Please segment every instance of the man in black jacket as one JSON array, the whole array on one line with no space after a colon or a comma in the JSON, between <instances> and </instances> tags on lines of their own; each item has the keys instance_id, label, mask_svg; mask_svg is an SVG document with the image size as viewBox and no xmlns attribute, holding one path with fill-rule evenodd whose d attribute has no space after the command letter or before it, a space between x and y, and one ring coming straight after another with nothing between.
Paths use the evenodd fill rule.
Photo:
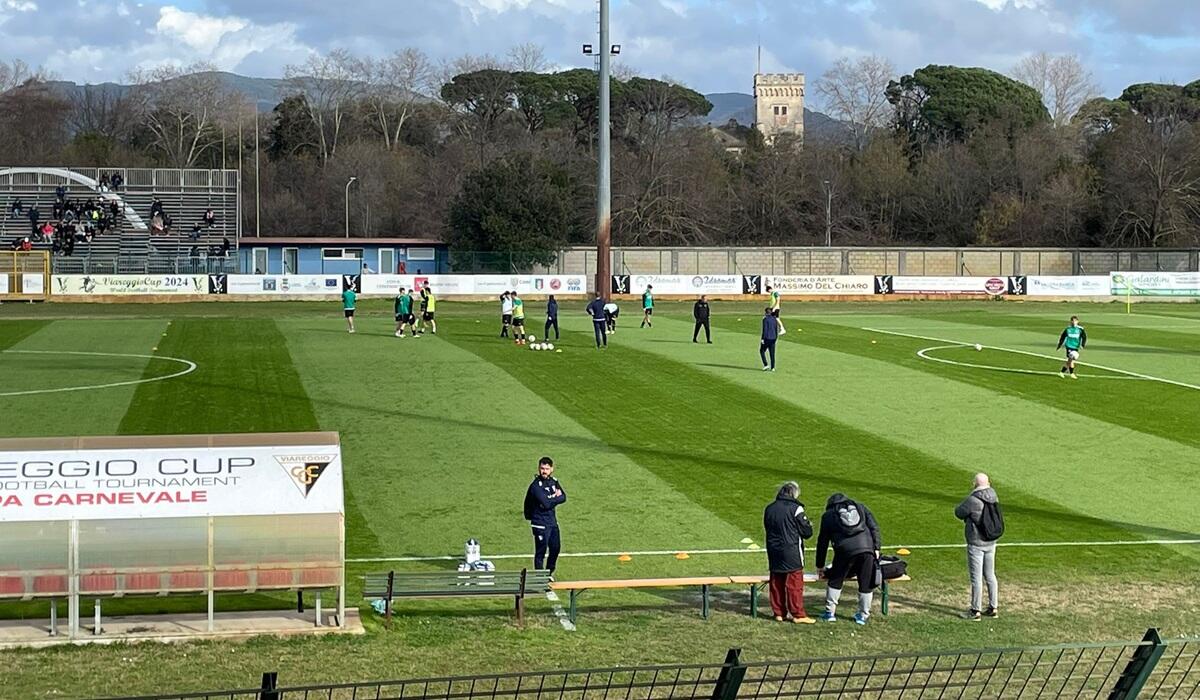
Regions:
<instances>
[{"instance_id":1,"label":"man in black jacket","mask_svg":"<svg viewBox=\"0 0 1200 700\"><path fill-rule=\"evenodd\" d=\"M795 623L811 624L816 621L806 615L803 598L804 582L803 573L804 563L803 540L812 537L813 528L805 513L803 504L798 501L799 487L795 481L789 481L780 488L776 498L764 511L765 542L770 572L769 587L770 603L776 622L789 618Z\"/></svg>"},{"instance_id":2,"label":"man in black jacket","mask_svg":"<svg viewBox=\"0 0 1200 700\"><path fill-rule=\"evenodd\" d=\"M881 538L877 523L869 509L839 493L834 493L827 501L826 509L822 516L817 546L817 568L827 580L826 611L821 619L827 622L837 621L835 614L844 581L848 575L857 577L859 592L859 607L853 619L858 625L865 625L869 617L881 545ZM833 565L825 571L826 554L831 543L834 551Z\"/></svg>"},{"instance_id":3,"label":"man in black jacket","mask_svg":"<svg viewBox=\"0 0 1200 700\"><path fill-rule=\"evenodd\" d=\"M524 501L524 516L530 522L535 544L535 552L534 563L535 569L548 569L553 575L561 546L561 540L555 510L557 506L565 502L567 497L560 484L553 476L555 462L549 457L542 457L539 461L537 474L529 486Z\"/></svg>"},{"instance_id":4,"label":"man in black jacket","mask_svg":"<svg viewBox=\"0 0 1200 700\"><path fill-rule=\"evenodd\" d=\"M701 295L699 299L695 302L693 312L695 323L693 334L693 343L698 342L698 333L703 327L706 337L707 344L712 344L711 338L710 323L709 317L710 309L705 295Z\"/></svg>"}]
</instances>

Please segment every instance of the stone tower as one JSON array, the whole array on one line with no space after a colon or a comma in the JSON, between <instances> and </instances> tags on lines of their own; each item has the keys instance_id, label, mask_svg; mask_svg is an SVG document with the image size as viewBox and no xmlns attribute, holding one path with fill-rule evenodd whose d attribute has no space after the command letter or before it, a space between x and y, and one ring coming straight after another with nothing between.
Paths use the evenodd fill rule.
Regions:
<instances>
[{"instance_id":1,"label":"stone tower","mask_svg":"<svg viewBox=\"0 0 1200 700\"><path fill-rule=\"evenodd\" d=\"M754 78L754 93L756 112L756 128L763 133L765 141L770 145L779 134L792 134L802 141L804 128L804 111L805 77L804 73L772 74L757 73Z\"/></svg>"}]
</instances>

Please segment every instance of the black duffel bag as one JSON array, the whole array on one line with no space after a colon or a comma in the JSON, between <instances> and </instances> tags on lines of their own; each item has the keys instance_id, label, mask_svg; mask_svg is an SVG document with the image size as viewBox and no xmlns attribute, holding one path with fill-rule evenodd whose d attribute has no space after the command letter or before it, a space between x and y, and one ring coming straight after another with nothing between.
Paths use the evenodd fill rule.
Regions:
<instances>
[{"instance_id":1,"label":"black duffel bag","mask_svg":"<svg viewBox=\"0 0 1200 700\"><path fill-rule=\"evenodd\" d=\"M907 562L899 557L892 555L882 555L879 560L879 566L884 580L890 580L899 578L906 575L907 571Z\"/></svg>"}]
</instances>

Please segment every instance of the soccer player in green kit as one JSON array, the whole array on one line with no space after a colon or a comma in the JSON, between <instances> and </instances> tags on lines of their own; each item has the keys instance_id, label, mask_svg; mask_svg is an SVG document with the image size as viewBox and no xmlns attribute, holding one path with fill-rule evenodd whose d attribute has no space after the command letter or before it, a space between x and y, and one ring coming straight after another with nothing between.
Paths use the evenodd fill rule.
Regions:
<instances>
[{"instance_id":1,"label":"soccer player in green kit","mask_svg":"<svg viewBox=\"0 0 1200 700\"><path fill-rule=\"evenodd\" d=\"M521 300L517 292L513 292L511 297L512 309L512 329L514 340L517 345L525 345L527 341L525 329L525 313L522 298Z\"/></svg>"},{"instance_id":2,"label":"soccer player in green kit","mask_svg":"<svg viewBox=\"0 0 1200 700\"><path fill-rule=\"evenodd\" d=\"M396 325L395 336L398 338L403 338L405 325L409 327L410 332L413 337L417 337L414 319L412 315L412 306L413 300L405 288L401 288L394 301L394 310Z\"/></svg>"},{"instance_id":3,"label":"soccer player in green kit","mask_svg":"<svg viewBox=\"0 0 1200 700\"><path fill-rule=\"evenodd\" d=\"M653 289L652 285L647 285L646 289L642 296L642 300L644 313L643 319L641 323L641 328L652 327L651 318L654 310Z\"/></svg>"},{"instance_id":4,"label":"soccer player in green kit","mask_svg":"<svg viewBox=\"0 0 1200 700\"><path fill-rule=\"evenodd\" d=\"M342 292L342 298L344 314L348 325L348 332L352 334L355 333L354 316L356 308L356 294L353 288L349 288Z\"/></svg>"},{"instance_id":5,"label":"soccer player in green kit","mask_svg":"<svg viewBox=\"0 0 1200 700\"><path fill-rule=\"evenodd\" d=\"M781 296L779 292L768 285L767 289L769 296L771 315L776 319L778 326L778 334L781 335L787 334L780 316L781 310Z\"/></svg>"},{"instance_id":6,"label":"soccer player in green kit","mask_svg":"<svg viewBox=\"0 0 1200 700\"><path fill-rule=\"evenodd\" d=\"M1087 339L1086 331L1079 324L1078 316L1071 316L1070 325L1061 333L1057 348L1066 348L1066 362L1060 371L1060 376L1076 379L1075 366L1081 351L1086 347Z\"/></svg>"}]
</instances>

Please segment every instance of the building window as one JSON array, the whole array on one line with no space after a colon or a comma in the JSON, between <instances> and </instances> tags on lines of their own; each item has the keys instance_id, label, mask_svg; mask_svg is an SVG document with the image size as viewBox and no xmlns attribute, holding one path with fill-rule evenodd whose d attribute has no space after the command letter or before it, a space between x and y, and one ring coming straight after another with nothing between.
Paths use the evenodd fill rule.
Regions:
<instances>
[{"instance_id":1,"label":"building window","mask_svg":"<svg viewBox=\"0 0 1200 700\"><path fill-rule=\"evenodd\" d=\"M436 260L435 251L433 248L415 248L409 247L407 253L407 259L411 261L432 261Z\"/></svg>"},{"instance_id":2,"label":"building window","mask_svg":"<svg viewBox=\"0 0 1200 700\"><path fill-rule=\"evenodd\" d=\"M786 116L788 112L788 109L786 105L780 107L780 114Z\"/></svg>"},{"instance_id":3,"label":"building window","mask_svg":"<svg viewBox=\"0 0 1200 700\"><path fill-rule=\"evenodd\" d=\"M359 248L355 249L329 248L324 248L322 251L322 258L328 260L359 260L363 258L363 249Z\"/></svg>"},{"instance_id":4,"label":"building window","mask_svg":"<svg viewBox=\"0 0 1200 700\"><path fill-rule=\"evenodd\" d=\"M325 259L342 259L342 249L338 248L338 249L325 248L327 249L322 249L322 257Z\"/></svg>"},{"instance_id":5,"label":"building window","mask_svg":"<svg viewBox=\"0 0 1200 700\"><path fill-rule=\"evenodd\" d=\"M780 112L780 108L777 104L773 109L774 109L774 114L779 116Z\"/></svg>"}]
</instances>

